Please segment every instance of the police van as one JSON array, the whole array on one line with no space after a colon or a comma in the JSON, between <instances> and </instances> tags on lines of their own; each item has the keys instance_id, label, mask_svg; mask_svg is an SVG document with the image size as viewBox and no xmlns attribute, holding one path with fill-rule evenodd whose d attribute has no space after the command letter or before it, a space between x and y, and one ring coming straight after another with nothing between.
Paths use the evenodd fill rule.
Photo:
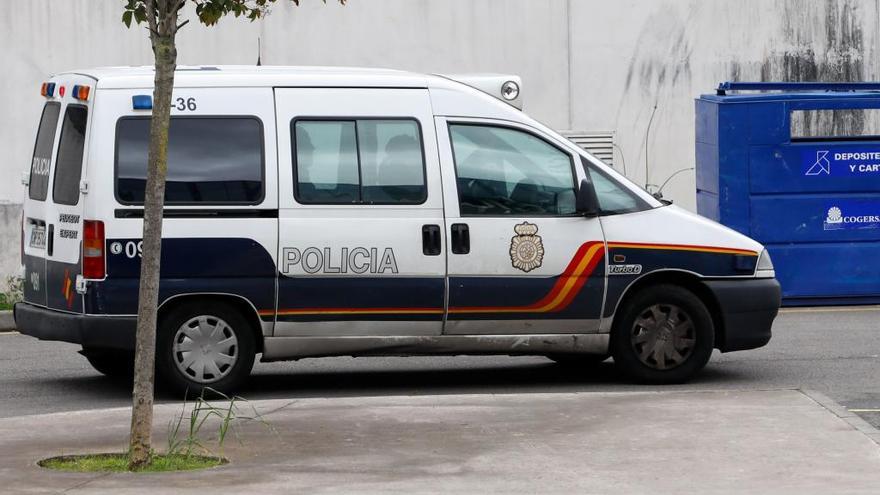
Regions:
<instances>
[{"instance_id":1,"label":"police van","mask_svg":"<svg viewBox=\"0 0 880 495\"><path fill-rule=\"evenodd\" d=\"M654 197L565 138L521 112L520 79L510 76L445 76L370 69L256 67L182 67L177 70L172 101L157 336L157 373L173 388L232 390L248 376L257 355L264 362L326 356L503 354L545 356L560 362L598 362L612 356L616 365L634 380L653 383L682 382L703 368L715 348L725 352L765 346L781 299L771 260L759 242ZM24 301L14 307L19 332L45 340L72 342L98 371L113 376L132 371L153 79L151 67L79 70L53 76L40 87L44 102L30 170L23 175L22 260L25 272Z\"/></svg>"}]
</instances>

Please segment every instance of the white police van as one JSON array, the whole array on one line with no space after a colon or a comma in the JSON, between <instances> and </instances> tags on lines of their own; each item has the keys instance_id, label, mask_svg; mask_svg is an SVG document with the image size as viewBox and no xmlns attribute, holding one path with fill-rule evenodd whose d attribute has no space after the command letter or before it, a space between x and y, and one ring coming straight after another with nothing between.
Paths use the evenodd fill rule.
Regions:
<instances>
[{"instance_id":1,"label":"white police van","mask_svg":"<svg viewBox=\"0 0 880 495\"><path fill-rule=\"evenodd\" d=\"M519 78L498 76L445 77L386 70L261 67L183 67L176 74L170 135L157 348L157 373L175 388L231 390L246 378L258 353L264 361L343 355L483 354L544 355L558 361L599 361L609 357L634 380L661 383L686 381L706 364L714 347L727 352L766 345L781 296L770 258L759 243L724 227L656 199L564 138L520 112ZM109 375L130 372L134 339L153 71L149 68L108 68L58 74L41 86L45 100L25 195L22 223L25 300L14 307L20 332L42 339L77 343L95 369Z\"/></svg>"}]
</instances>

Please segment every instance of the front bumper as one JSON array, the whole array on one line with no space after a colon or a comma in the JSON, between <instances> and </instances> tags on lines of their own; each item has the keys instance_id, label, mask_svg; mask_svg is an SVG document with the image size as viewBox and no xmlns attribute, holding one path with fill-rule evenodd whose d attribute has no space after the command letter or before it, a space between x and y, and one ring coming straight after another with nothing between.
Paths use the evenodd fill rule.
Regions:
<instances>
[{"instance_id":1,"label":"front bumper","mask_svg":"<svg viewBox=\"0 0 880 495\"><path fill-rule=\"evenodd\" d=\"M716 346L723 352L753 349L766 345L771 338L771 327L781 305L781 288L777 280L772 278L762 279L712 280L704 282L713 293L719 305L723 328Z\"/></svg>"},{"instance_id":2,"label":"front bumper","mask_svg":"<svg viewBox=\"0 0 880 495\"><path fill-rule=\"evenodd\" d=\"M66 313L52 310L26 303L16 303L14 307L14 317L17 329L20 333L35 337L41 340L59 341L80 344L85 348L98 348L131 350L135 348L136 317L101 316Z\"/></svg>"}]
</instances>

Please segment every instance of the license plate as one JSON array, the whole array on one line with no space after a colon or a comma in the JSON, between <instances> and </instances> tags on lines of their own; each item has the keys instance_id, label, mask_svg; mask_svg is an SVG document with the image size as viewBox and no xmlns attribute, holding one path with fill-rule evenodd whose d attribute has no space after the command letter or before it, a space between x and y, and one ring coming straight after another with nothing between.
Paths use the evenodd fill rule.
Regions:
<instances>
[{"instance_id":1,"label":"license plate","mask_svg":"<svg viewBox=\"0 0 880 495\"><path fill-rule=\"evenodd\" d=\"M34 225L32 229L30 234L29 245L31 248L40 249L45 249L46 241L46 231L45 226L38 226Z\"/></svg>"}]
</instances>

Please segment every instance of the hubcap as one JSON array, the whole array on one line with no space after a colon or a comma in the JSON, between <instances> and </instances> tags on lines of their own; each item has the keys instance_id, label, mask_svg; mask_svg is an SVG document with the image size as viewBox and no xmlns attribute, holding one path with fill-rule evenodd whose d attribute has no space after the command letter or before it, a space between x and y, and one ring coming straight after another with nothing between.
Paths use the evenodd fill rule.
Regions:
<instances>
[{"instance_id":1,"label":"hubcap","mask_svg":"<svg viewBox=\"0 0 880 495\"><path fill-rule=\"evenodd\" d=\"M679 366L687 360L693 352L696 342L696 333L693 322L688 314L679 307L671 304L656 304L645 309L636 319L631 332L631 344L633 349L641 362L654 369L661 370L667 370Z\"/></svg>"},{"instance_id":2,"label":"hubcap","mask_svg":"<svg viewBox=\"0 0 880 495\"><path fill-rule=\"evenodd\" d=\"M200 315L192 318L179 327L174 337L172 349L174 360L178 368L185 376L198 383L210 383L218 381L228 375L237 361L238 355L237 339L231 327L222 319L208 315Z\"/></svg>"}]
</instances>

